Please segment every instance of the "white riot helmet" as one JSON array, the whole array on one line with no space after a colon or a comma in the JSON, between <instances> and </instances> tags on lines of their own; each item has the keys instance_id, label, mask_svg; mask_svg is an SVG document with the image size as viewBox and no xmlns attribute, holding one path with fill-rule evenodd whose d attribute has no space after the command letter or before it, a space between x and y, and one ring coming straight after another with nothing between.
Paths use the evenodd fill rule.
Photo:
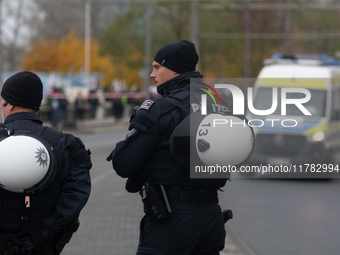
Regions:
<instances>
[{"instance_id":1,"label":"white riot helmet","mask_svg":"<svg viewBox=\"0 0 340 255\"><path fill-rule=\"evenodd\" d=\"M18 193L29 193L46 187L50 182L54 176L55 172L53 151L51 147L42 137L36 136L30 133L18 131L0 141L0 187L8 191Z\"/></svg>"},{"instance_id":2,"label":"white riot helmet","mask_svg":"<svg viewBox=\"0 0 340 255\"><path fill-rule=\"evenodd\" d=\"M254 133L252 128L248 126L248 121L242 116L240 117L232 115L216 113L210 114L205 116L198 113L194 113L185 118L175 129L171 136L170 143L170 147L172 154L177 161L181 164L188 167L193 162L198 164L197 160L201 161L204 165L210 166L218 164L220 166L236 166L241 164L249 158L253 150L255 139Z\"/></svg>"},{"instance_id":3,"label":"white riot helmet","mask_svg":"<svg viewBox=\"0 0 340 255\"><path fill-rule=\"evenodd\" d=\"M229 166L227 165L235 166L243 163L251 154L254 146L254 141L255 141L253 129L249 127L246 119L231 115L214 114L210 114L203 119L199 125L196 134L196 147L197 153L201 161L206 165L214 165Z\"/></svg>"}]
</instances>

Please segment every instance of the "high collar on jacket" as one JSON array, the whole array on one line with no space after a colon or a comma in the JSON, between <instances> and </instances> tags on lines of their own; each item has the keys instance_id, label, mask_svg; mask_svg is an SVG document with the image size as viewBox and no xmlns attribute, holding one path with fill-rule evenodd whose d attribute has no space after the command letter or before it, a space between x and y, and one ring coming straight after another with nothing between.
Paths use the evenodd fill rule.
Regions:
<instances>
[{"instance_id":1,"label":"high collar on jacket","mask_svg":"<svg viewBox=\"0 0 340 255\"><path fill-rule=\"evenodd\" d=\"M190 84L190 78L196 78L203 79L203 76L197 71L193 71L191 72L187 72L173 78L165 82L157 87L157 91L160 95L164 96L169 94L171 91L182 88L186 85Z\"/></svg>"},{"instance_id":2,"label":"high collar on jacket","mask_svg":"<svg viewBox=\"0 0 340 255\"><path fill-rule=\"evenodd\" d=\"M42 124L42 122L38 116L36 114L27 112L19 112L12 114L6 117L5 122L4 120L4 125L5 125L12 122L16 120L31 120L39 123Z\"/></svg>"}]
</instances>

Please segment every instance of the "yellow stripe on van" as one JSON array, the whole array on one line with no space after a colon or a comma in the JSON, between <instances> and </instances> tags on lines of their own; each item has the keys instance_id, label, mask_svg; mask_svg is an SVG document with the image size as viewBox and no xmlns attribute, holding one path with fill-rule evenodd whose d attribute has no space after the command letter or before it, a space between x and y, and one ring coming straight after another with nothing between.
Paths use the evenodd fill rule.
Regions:
<instances>
[{"instance_id":1,"label":"yellow stripe on van","mask_svg":"<svg viewBox=\"0 0 340 255\"><path fill-rule=\"evenodd\" d=\"M326 148L336 145L338 147L340 143L340 138L337 134L335 137L331 139L327 139L326 143L325 141L325 146ZM334 126L330 129L328 129L326 133L326 137L330 137L331 136L335 133L338 133L340 129L340 125L336 125Z\"/></svg>"},{"instance_id":2,"label":"yellow stripe on van","mask_svg":"<svg viewBox=\"0 0 340 255\"><path fill-rule=\"evenodd\" d=\"M313 134L318 132L321 131L325 131L326 128L328 124L328 121L324 121L322 122L310 129L303 134L306 136L313 135Z\"/></svg>"},{"instance_id":3,"label":"yellow stripe on van","mask_svg":"<svg viewBox=\"0 0 340 255\"><path fill-rule=\"evenodd\" d=\"M326 81L323 79L302 79L282 78L258 78L256 84L257 82L257 86L264 87L294 87L298 88L315 89L322 89L322 90L326 89Z\"/></svg>"}]
</instances>

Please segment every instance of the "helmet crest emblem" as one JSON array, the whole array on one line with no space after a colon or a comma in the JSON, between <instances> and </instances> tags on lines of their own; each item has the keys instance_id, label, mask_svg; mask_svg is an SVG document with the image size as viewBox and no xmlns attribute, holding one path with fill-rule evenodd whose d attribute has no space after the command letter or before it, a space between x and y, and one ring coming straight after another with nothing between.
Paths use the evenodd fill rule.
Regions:
<instances>
[{"instance_id":1,"label":"helmet crest emblem","mask_svg":"<svg viewBox=\"0 0 340 255\"><path fill-rule=\"evenodd\" d=\"M45 150L46 149L39 147L41 148L37 148L36 154L35 158L37 158L37 161L35 162L39 162L39 166L43 165L43 167L47 166L48 159L47 154Z\"/></svg>"}]
</instances>

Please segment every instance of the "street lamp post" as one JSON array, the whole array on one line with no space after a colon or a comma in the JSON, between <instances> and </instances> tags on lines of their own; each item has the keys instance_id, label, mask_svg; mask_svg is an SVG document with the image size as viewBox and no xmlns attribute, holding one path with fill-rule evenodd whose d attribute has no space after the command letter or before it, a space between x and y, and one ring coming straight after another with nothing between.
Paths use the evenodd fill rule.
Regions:
<instances>
[{"instance_id":1,"label":"street lamp post","mask_svg":"<svg viewBox=\"0 0 340 255\"><path fill-rule=\"evenodd\" d=\"M148 0L146 4L145 21L146 26L145 33L145 60L144 79L144 89L147 91L150 84L151 78L150 80L151 66L151 16L152 12L151 7L151 2L152 1Z\"/></svg>"},{"instance_id":2,"label":"street lamp post","mask_svg":"<svg viewBox=\"0 0 340 255\"><path fill-rule=\"evenodd\" d=\"M84 69L84 76L85 86L89 91L90 87L90 74L91 54L91 1L89 0L85 2L85 50Z\"/></svg>"}]
</instances>

